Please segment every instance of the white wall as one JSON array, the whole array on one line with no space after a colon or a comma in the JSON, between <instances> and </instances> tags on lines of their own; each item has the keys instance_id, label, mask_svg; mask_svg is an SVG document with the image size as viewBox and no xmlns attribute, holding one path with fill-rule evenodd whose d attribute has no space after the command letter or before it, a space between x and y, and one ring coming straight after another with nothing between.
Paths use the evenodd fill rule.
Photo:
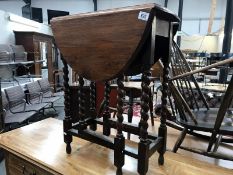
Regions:
<instances>
[{"instance_id":1,"label":"white wall","mask_svg":"<svg viewBox=\"0 0 233 175\"><path fill-rule=\"evenodd\" d=\"M164 0L98 0L98 10L101 10L115 8L129 6L142 4L151 3L156 3L163 6L164 4Z\"/></svg>"},{"instance_id":2,"label":"white wall","mask_svg":"<svg viewBox=\"0 0 233 175\"><path fill-rule=\"evenodd\" d=\"M32 7L44 8L43 9L43 20L46 24L47 22L47 9L56 10L69 11L71 15L72 14L82 13L87 12L91 12L95 9L94 8L93 0L49 0L51 1L45 0L32 0ZM155 2L161 5L163 5L163 0L98 0L97 3L98 10L101 10L115 8L119 7L130 6L140 4L151 3L155 3Z\"/></svg>"},{"instance_id":3,"label":"white wall","mask_svg":"<svg viewBox=\"0 0 233 175\"><path fill-rule=\"evenodd\" d=\"M24 0L4 0L0 1L0 10L7 11L5 12L10 12L20 16L22 16L22 7L26 4L22 1Z\"/></svg>"},{"instance_id":4,"label":"white wall","mask_svg":"<svg viewBox=\"0 0 233 175\"><path fill-rule=\"evenodd\" d=\"M9 30L9 26L8 28L9 22L7 19L7 13L3 11L0 10L0 27L1 25L0 30L1 35L0 38L0 44L6 44L4 43L14 44L14 36L12 32L10 31Z\"/></svg>"},{"instance_id":5,"label":"white wall","mask_svg":"<svg viewBox=\"0 0 233 175\"><path fill-rule=\"evenodd\" d=\"M52 35L52 33L51 28L47 25L46 25L32 21L16 15L0 10L0 35L0 44L15 44L15 38L13 30L14 31L33 31L46 34L48 35ZM16 17L19 21L22 20L27 20L26 23L26 24L19 23L17 22L13 22L9 20L9 15L16 16ZM30 24L31 26L27 25Z\"/></svg>"},{"instance_id":6,"label":"white wall","mask_svg":"<svg viewBox=\"0 0 233 175\"><path fill-rule=\"evenodd\" d=\"M182 30L189 35L206 35L207 33L211 4L211 0L184 0L183 11L183 19ZM68 11L72 14L87 12L92 12L94 7L93 0L32 0L32 7L43 8L43 15L44 23L47 23L47 9ZM165 0L97 0L98 4L98 10L101 10L113 8L147 3L156 3L163 6ZM219 30L224 25L226 2L226 0L217 0L217 5L215 17L216 17L213 24L212 32ZM21 0L2 0L0 3L0 10L8 11L16 14L21 15L21 8L26 4ZM177 14L178 12L178 8L179 0L168 0L168 8ZM4 42L8 40L12 43L14 40L11 34L7 33L5 36L5 34L0 37L0 42ZM217 41L217 51L221 51L221 42L222 44L221 37ZM6 32L9 28L2 27L0 31L2 33ZM182 48L186 43L188 47L192 48L192 45L187 43L187 41L183 41ZM7 21L0 19L1 26L4 26ZM211 44L211 51L214 47L216 50L216 44ZM5 15L1 14L0 18ZM16 25L11 27L16 28ZM213 43L216 40L211 40ZM196 48L195 45L193 48ZM184 40L186 39L183 37Z\"/></svg>"},{"instance_id":7,"label":"white wall","mask_svg":"<svg viewBox=\"0 0 233 175\"><path fill-rule=\"evenodd\" d=\"M46 23L47 23L48 20L47 15L47 9L53 10L57 10L66 11L70 12L70 14L75 14L79 13L90 12L94 10L93 0L32 0L32 2L31 6L34 7L42 8L43 10L43 22Z\"/></svg>"},{"instance_id":8,"label":"white wall","mask_svg":"<svg viewBox=\"0 0 233 175\"><path fill-rule=\"evenodd\" d=\"M181 49L184 50L192 50L200 52L205 52L209 53L213 52L217 52L218 50L219 45L218 44L218 36L182 36L181 39Z\"/></svg>"},{"instance_id":9,"label":"white wall","mask_svg":"<svg viewBox=\"0 0 233 175\"><path fill-rule=\"evenodd\" d=\"M198 34L205 35L207 34L211 5L211 0L184 0L183 7L183 19L182 30L186 33L190 35ZM226 0L217 0L217 3L215 17L214 24L213 22L212 32L216 32L219 29L224 25L225 15L226 4ZM178 14L178 8L179 0L169 0L168 3L168 8L174 12Z\"/></svg>"},{"instance_id":10,"label":"white wall","mask_svg":"<svg viewBox=\"0 0 233 175\"><path fill-rule=\"evenodd\" d=\"M218 51L216 52L222 52L222 48L224 33L221 33L218 37ZM233 51L233 38L231 41L231 54Z\"/></svg>"},{"instance_id":11,"label":"white wall","mask_svg":"<svg viewBox=\"0 0 233 175\"><path fill-rule=\"evenodd\" d=\"M197 34L206 35L207 33L211 4L211 0L184 0L183 11L183 19L182 30L186 33L190 35ZM72 14L93 11L93 0L32 0L32 7L43 8L43 19L46 24L47 22L47 9L68 11ZM97 0L98 4L98 10L127 6L139 4L150 3L156 3L163 6L165 0ZM212 32L216 32L218 30L222 27L224 23L226 3L226 0L217 0L217 4L215 18L213 25ZM0 10L8 11L16 14L21 15L21 7L26 4L21 0L2 0L0 3ZM168 0L168 8L174 12L178 14L178 8L179 0Z\"/></svg>"}]
</instances>

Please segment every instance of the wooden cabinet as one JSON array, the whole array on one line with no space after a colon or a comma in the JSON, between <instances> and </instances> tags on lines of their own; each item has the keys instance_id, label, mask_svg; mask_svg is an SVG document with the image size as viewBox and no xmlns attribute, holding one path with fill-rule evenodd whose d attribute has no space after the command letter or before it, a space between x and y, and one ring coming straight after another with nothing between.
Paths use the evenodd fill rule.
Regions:
<instances>
[{"instance_id":1,"label":"wooden cabinet","mask_svg":"<svg viewBox=\"0 0 233 175\"><path fill-rule=\"evenodd\" d=\"M24 32L14 31L15 35L16 45L23 45L25 49L26 52L28 52L28 61L33 61L44 60L43 64L36 63L30 68L30 72L31 74L40 75L42 74L42 67L48 69L48 78L51 83L53 82L53 71L58 68L57 67L57 62L56 49L53 43L54 40L52 36L39 33L35 32Z\"/></svg>"},{"instance_id":2,"label":"wooden cabinet","mask_svg":"<svg viewBox=\"0 0 233 175\"><path fill-rule=\"evenodd\" d=\"M27 174L34 175L52 175L52 174L37 166L15 155L9 152L6 152L5 156L6 160L6 170L8 175L23 175Z\"/></svg>"}]
</instances>

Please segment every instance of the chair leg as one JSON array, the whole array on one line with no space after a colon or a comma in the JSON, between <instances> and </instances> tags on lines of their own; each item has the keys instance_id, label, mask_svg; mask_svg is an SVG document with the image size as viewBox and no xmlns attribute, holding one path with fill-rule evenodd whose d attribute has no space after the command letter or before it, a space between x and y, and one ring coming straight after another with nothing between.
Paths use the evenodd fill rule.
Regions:
<instances>
[{"instance_id":1,"label":"chair leg","mask_svg":"<svg viewBox=\"0 0 233 175\"><path fill-rule=\"evenodd\" d=\"M51 104L51 108L56 112L56 110L54 106L54 105L53 101Z\"/></svg>"},{"instance_id":2,"label":"chair leg","mask_svg":"<svg viewBox=\"0 0 233 175\"><path fill-rule=\"evenodd\" d=\"M56 112L57 112L54 106L50 107Z\"/></svg>"},{"instance_id":3,"label":"chair leg","mask_svg":"<svg viewBox=\"0 0 233 175\"><path fill-rule=\"evenodd\" d=\"M43 108L42 111L42 115L45 116L45 108Z\"/></svg>"},{"instance_id":4,"label":"chair leg","mask_svg":"<svg viewBox=\"0 0 233 175\"><path fill-rule=\"evenodd\" d=\"M222 135L219 135L216 142L214 147L213 152L217 152L217 150L220 144L222 139Z\"/></svg>"},{"instance_id":5,"label":"chair leg","mask_svg":"<svg viewBox=\"0 0 233 175\"><path fill-rule=\"evenodd\" d=\"M173 152L176 153L183 141L185 137L187 132L187 128L184 128L177 140L173 148Z\"/></svg>"},{"instance_id":6,"label":"chair leg","mask_svg":"<svg viewBox=\"0 0 233 175\"><path fill-rule=\"evenodd\" d=\"M216 131L213 131L211 136L209 140L209 144L207 150L207 152L210 152L214 143L215 143L217 134L216 135Z\"/></svg>"}]
</instances>

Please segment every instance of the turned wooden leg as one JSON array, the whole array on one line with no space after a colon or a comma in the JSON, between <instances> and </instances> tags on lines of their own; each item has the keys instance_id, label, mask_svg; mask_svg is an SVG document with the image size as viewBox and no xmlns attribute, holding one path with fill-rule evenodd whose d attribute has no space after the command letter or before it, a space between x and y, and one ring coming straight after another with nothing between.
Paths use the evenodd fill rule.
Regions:
<instances>
[{"instance_id":1,"label":"turned wooden leg","mask_svg":"<svg viewBox=\"0 0 233 175\"><path fill-rule=\"evenodd\" d=\"M159 130L160 136L163 135L163 142L162 146L158 149L159 156L158 161L159 165L163 165L164 163L164 155L166 151L166 147L167 135L167 128L165 127L160 127Z\"/></svg>"},{"instance_id":2,"label":"turned wooden leg","mask_svg":"<svg viewBox=\"0 0 233 175\"><path fill-rule=\"evenodd\" d=\"M122 175L122 168L124 165L125 159L124 161L125 156L124 158L124 151L123 153L125 146L125 139L122 134L122 136L116 136L114 139L114 164L117 168L116 175Z\"/></svg>"},{"instance_id":3,"label":"turned wooden leg","mask_svg":"<svg viewBox=\"0 0 233 175\"><path fill-rule=\"evenodd\" d=\"M139 124L140 134L140 141L138 145L139 146L138 151L138 163L137 170L140 175L144 175L146 174L148 170L149 160L149 148L148 133L147 131L148 127L148 123L147 123L149 116L148 114L149 108L150 95L149 97L150 90L149 85L150 84L150 80L148 77L150 73L149 71L145 71L142 76L142 87L141 106L141 119Z\"/></svg>"},{"instance_id":4,"label":"turned wooden leg","mask_svg":"<svg viewBox=\"0 0 233 175\"><path fill-rule=\"evenodd\" d=\"M66 144L66 151L69 155L71 152L71 145L70 145L72 141L72 137L68 132L72 127L72 119L70 113L70 95L69 80L68 73L69 75L68 67L66 61L61 57L62 60L64 65L63 69L64 75L63 74L64 82L64 103L65 119L63 121L64 140L64 141Z\"/></svg>"},{"instance_id":5,"label":"turned wooden leg","mask_svg":"<svg viewBox=\"0 0 233 175\"><path fill-rule=\"evenodd\" d=\"M109 109L110 92L111 88L110 90L110 86L109 82L105 82L105 86L104 99L105 103L104 101L105 107L104 105L103 121L103 134L107 136L108 136L112 133L109 132L111 132L111 128L109 126L109 120L111 116Z\"/></svg>"},{"instance_id":6,"label":"turned wooden leg","mask_svg":"<svg viewBox=\"0 0 233 175\"><path fill-rule=\"evenodd\" d=\"M123 152L125 148L125 139L122 132L123 112L123 98L125 93L124 90L124 86L122 82L123 78L123 76L121 76L121 77L117 79L118 88L117 103L117 124L116 122L117 128L117 134L115 138L114 139L114 164L117 168L116 175L122 175L122 168L124 164L124 152Z\"/></svg>"},{"instance_id":7,"label":"turned wooden leg","mask_svg":"<svg viewBox=\"0 0 233 175\"><path fill-rule=\"evenodd\" d=\"M147 173L149 165L149 142L141 142L139 143L138 152L138 173L141 175L145 175Z\"/></svg>"},{"instance_id":8,"label":"turned wooden leg","mask_svg":"<svg viewBox=\"0 0 233 175\"><path fill-rule=\"evenodd\" d=\"M63 122L64 134L64 141L66 144L66 153L69 154L71 153L71 145L70 145L72 141L72 135L69 135L67 131L70 129L71 129L72 125L70 120L69 118L65 118Z\"/></svg>"},{"instance_id":9,"label":"turned wooden leg","mask_svg":"<svg viewBox=\"0 0 233 175\"><path fill-rule=\"evenodd\" d=\"M86 129L87 127L85 120L85 94L83 90L84 85L84 81L83 77L79 76L79 80L78 78L79 84L79 89L78 87L79 91L78 93L79 95L79 128L82 130Z\"/></svg>"},{"instance_id":10,"label":"turned wooden leg","mask_svg":"<svg viewBox=\"0 0 233 175\"><path fill-rule=\"evenodd\" d=\"M95 88L96 90L95 83L93 82L91 82L90 87L90 113L92 114L90 114L93 120L93 124L90 125L90 129L94 131L97 129L97 123L95 121L97 113L96 112L96 102L95 104L96 98L96 93Z\"/></svg>"},{"instance_id":11,"label":"turned wooden leg","mask_svg":"<svg viewBox=\"0 0 233 175\"><path fill-rule=\"evenodd\" d=\"M161 111L160 124L158 136L163 138L162 143L163 143L161 147L158 150L159 154L159 158L158 161L159 165L163 165L164 163L164 154L166 151L167 133L166 120L167 116L166 109L167 105L168 87L168 81L169 65L169 61L166 59L164 59L163 62L164 67L163 70L163 76L162 87L162 91L161 102L162 100L161 107Z\"/></svg>"},{"instance_id":12,"label":"turned wooden leg","mask_svg":"<svg viewBox=\"0 0 233 175\"><path fill-rule=\"evenodd\" d=\"M132 123L133 113L133 97L132 90L130 90L129 95L129 103L128 114L127 112L128 116L128 122L131 123ZM130 133L127 133L127 139L131 140L130 139Z\"/></svg>"},{"instance_id":13,"label":"turned wooden leg","mask_svg":"<svg viewBox=\"0 0 233 175\"><path fill-rule=\"evenodd\" d=\"M66 152L67 154L71 154L72 149L71 148L71 140L70 142L66 142ZM72 139L72 135L70 138ZM68 140L68 139L67 138L67 140Z\"/></svg>"},{"instance_id":14,"label":"turned wooden leg","mask_svg":"<svg viewBox=\"0 0 233 175\"><path fill-rule=\"evenodd\" d=\"M133 97L132 90L130 90L129 97L129 103L128 116L128 122L131 123L132 123L133 113Z\"/></svg>"}]
</instances>

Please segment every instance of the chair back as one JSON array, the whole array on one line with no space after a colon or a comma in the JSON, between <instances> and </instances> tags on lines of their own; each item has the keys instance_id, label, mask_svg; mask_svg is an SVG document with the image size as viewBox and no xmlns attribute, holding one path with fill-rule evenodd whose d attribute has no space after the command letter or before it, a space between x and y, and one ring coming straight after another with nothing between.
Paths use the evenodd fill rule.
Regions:
<instances>
[{"instance_id":1,"label":"chair back","mask_svg":"<svg viewBox=\"0 0 233 175\"><path fill-rule=\"evenodd\" d=\"M47 78L39 80L38 81L38 82L40 86L43 93L45 93L49 91L51 91L50 83L49 82Z\"/></svg>"},{"instance_id":2,"label":"chair back","mask_svg":"<svg viewBox=\"0 0 233 175\"><path fill-rule=\"evenodd\" d=\"M11 47L14 53L14 58L15 62L18 62L27 61L27 53L25 51L24 47L21 45L11 45Z\"/></svg>"},{"instance_id":3,"label":"chair back","mask_svg":"<svg viewBox=\"0 0 233 175\"><path fill-rule=\"evenodd\" d=\"M4 44L0 44L0 63L5 63L12 62L13 60L13 52L12 48L8 45Z\"/></svg>"},{"instance_id":4,"label":"chair back","mask_svg":"<svg viewBox=\"0 0 233 175\"><path fill-rule=\"evenodd\" d=\"M2 108L6 110L9 110L9 104L5 93L3 91L1 92L2 102Z\"/></svg>"},{"instance_id":5,"label":"chair back","mask_svg":"<svg viewBox=\"0 0 233 175\"><path fill-rule=\"evenodd\" d=\"M25 98L25 94L24 91L21 86L15 86L13 87L12 87L5 89L5 93L9 102L12 107L24 103Z\"/></svg>"},{"instance_id":6,"label":"chair back","mask_svg":"<svg viewBox=\"0 0 233 175\"><path fill-rule=\"evenodd\" d=\"M38 81L34 81L36 82L33 82L26 84L26 89L27 89L29 93L28 98L29 96L29 100L41 98L40 97L41 94L40 94L42 91Z\"/></svg>"},{"instance_id":7,"label":"chair back","mask_svg":"<svg viewBox=\"0 0 233 175\"><path fill-rule=\"evenodd\" d=\"M173 110L173 114L175 114L178 112L181 119L186 121L189 120L187 117L188 116L192 119L194 123L197 123L196 118L192 111L193 110L197 110L205 108L206 110L210 109L207 102L194 76L195 75L191 75L189 76L182 77L173 81L170 81L169 85L170 87L170 92L174 100L174 105L176 106L172 108ZM176 43L173 43L172 53L171 60L171 68L170 77L181 75L188 72L192 71L187 61L182 53Z\"/></svg>"},{"instance_id":8,"label":"chair back","mask_svg":"<svg viewBox=\"0 0 233 175\"><path fill-rule=\"evenodd\" d=\"M177 78L172 79L169 84L171 94L174 100L175 106L179 114L181 120L183 120L187 125L191 124L189 119L191 118L193 122L198 125L202 128L212 126L213 130L217 131L222 130L227 130L229 123L225 123L228 116L228 111L231 106L233 97L233 76L231 79L226 90L221 102L219 109L209 108L204 96L203 96L197 82L195 80L194 73L202 72L203 70L207 70L214 67L221 66L227 63L233 62L233 58L223 61L216 63L216 65L207 66L201 70L196 71L191 71L190 67L187 66L187 62L182 55L182 54L177 45L173 44L173 55L171 61L172 73L171 77L173 76L182 75ZM198 119L203 122L198 124ZM198 113L198 111L202 111L204 110L207 112L202 112ZM202 103L200 103L200 99L202 99ZM194 90L193 86L195 88L195 92ZM204 116L206 118L201 118ZM231 126L233 121L231 121ZM189 75L186 73L189 72ZM213 125L211 124L213 121Z\"/></svg>"}]
</instances>

